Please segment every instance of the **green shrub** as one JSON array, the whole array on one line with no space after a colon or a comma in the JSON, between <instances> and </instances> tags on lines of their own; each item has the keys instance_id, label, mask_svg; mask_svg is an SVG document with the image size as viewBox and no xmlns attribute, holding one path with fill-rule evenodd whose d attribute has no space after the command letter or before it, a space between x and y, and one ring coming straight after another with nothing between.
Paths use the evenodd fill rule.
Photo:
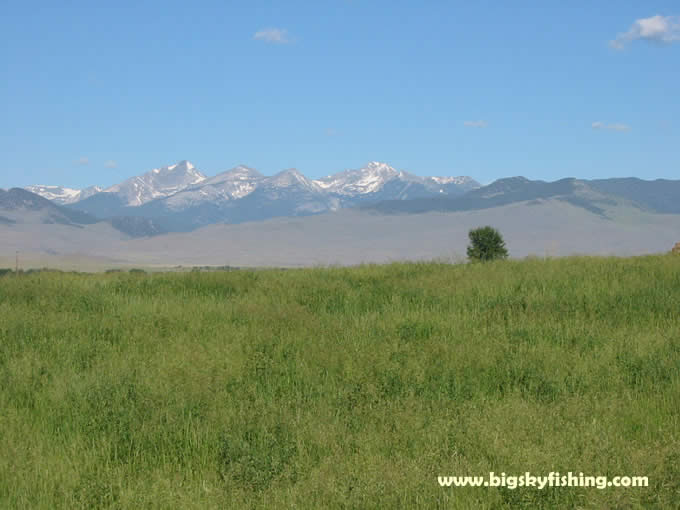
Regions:
<instances>
[{"instance_id":1,"label":"green shrub","mask_svg":"<svg viewBox=\"0 0 680 510\"><path fill-rule=\"evenodd\" d=\"M468 235L471 243L467 249L468 258L472 261L487 261L507 258L508 254L502 235L497 230L490 226L486 226L470 230Z\"/></svg>"}]
</instances>

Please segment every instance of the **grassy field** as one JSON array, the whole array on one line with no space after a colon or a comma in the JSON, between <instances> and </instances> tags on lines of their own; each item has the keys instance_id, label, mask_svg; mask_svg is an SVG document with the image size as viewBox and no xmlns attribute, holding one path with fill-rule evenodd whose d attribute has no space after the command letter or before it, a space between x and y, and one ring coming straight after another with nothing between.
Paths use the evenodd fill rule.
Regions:
<instances>
[{"instance_id":1,"label":"grassy field","mask_svg":"<svg viewBox=\"0 0 680 510\"><path fill-rule=\"evenodd\" d=\"M479 265L401 264L347 268L160 274L82 274L38 273L0 278L0 508L460 508L676 508L680 499L680 257L652 256L631 259L587 258L511 261ZM494 473L547 475L550 471L649 477L648 488L450 488L438 486L437 475L485 475Z\"/></svg>"}]
</instances>

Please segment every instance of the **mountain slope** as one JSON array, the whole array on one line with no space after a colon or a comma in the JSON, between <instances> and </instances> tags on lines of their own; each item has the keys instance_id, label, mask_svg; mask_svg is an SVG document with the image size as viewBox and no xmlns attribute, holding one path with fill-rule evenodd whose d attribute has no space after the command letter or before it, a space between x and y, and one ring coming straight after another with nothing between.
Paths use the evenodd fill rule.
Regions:
<instances>
[{"instance_id":1,"label":"mountain slope","mask_svg":"<svg viewBox=\"0 0 680 510\"><path fill-rule=\"evenodd\" d=\"M498 180L489 185L478 188L456 197L441 197L401 201L387 201L363 207L367 209L383 213L422 213L432 211L449 212L487 209L515 203L526 202L537 204L541 201L553 198L564 201L599 215L606 215L607 208L617 205L636 205L633 199L638 193L632 189L624 196L613 193L604 181L595 186L589 181L567 178L552 182L532 181L523 177L514 177Z\"/></svg>"},{"instance_id":2,"label":"mountain slope","mask_svg":"<svg viewBox=\"0 0 680 510\"><path fill-rule=\"evenodd\" d=\"M400 173L390 166L386 164L378 162L371 162L366 166L357 170L348 170L331 175L315 181L319 187L327 191L347 196L354 196L378 192L389 181L400 177Z\"/></svg>"},{"instance_id":3,"label":"mountain slope","mask_svg":"<svg viewBox=\"0 0 680 510\"><path fill-rule=\"evenodd\" d=\"M185 160L173 165L151 170L142 175L132 177L120 183L105 189L95 186L80 190L60 186L38 185L28 186L24 188L60 205L74 204L99 194L107 194L91 199L81 209L91 212L97 211L100 215L108 207L114 206L118 209L122 207L133 206L138 206L153 200L170 196L186 188L197 184L208 179L191 163Z\"/></svg>"},{"instance_id":4,"label":"mountain slope","mask_svg":"<svg viewBox=\"0 0 680 510\"><path fill-rule=\"evenodd\" d=\"M295 169L289 169L267 178L263 179L252 192L237 202L231 213L231 223L239 223L245 221L254 221L283 216L301 216L335 210L341 207L339 199L333 194L327 192L320 187L317 182L310 180Z\"/></svg>"},{"instance_id":5,"label":"mountain slope","mask_svg":"<svg viewBox=\"0 0 680 510\"><path fill-rule=\"evenodd\" d=\"M609 179L588 181L589 186L602 193L619 196L631 201L643 209L657 213L680 214L680 180L669 180L659 179L652 181L647 181L636 178L615 178Z\"/></svg>"},{"instance_id":6,"label":"mountain slope","mask_svg":"<svg viewBox=\"0 0 680 510\"><path fill-rule=\"evenodd\" d=\"M72 208L80 210L101 218L107 218L115 216L139 216L138 212L130 214L128 208L137 207L155 200L168 197L182 190L206 180L206 176L201 173L189 161L182 161L176 164L152 170L140 176L133 177L82 200L77 201L70 204Z\"/></svg>"},{"instance_id":7,"label":"mountain slope","mask_svg":"<svg viewBox=\"0 0 680 510\"><path fill-rule=\"evenodd\" d=\"M60 186L38 185L24 187L26 190L43 197L59 205L66 205L80 201L102 191L102 188L97 186L93 186L83 189L76 189Z\"/></svg>"},{"instance_id":8,"label":"mountain slope","mask_svg":"<svg viewBox=\"0 0 680 510\"><path fill-rule=\"evenodd\" d=\"M76 226L95 223L99 220L83 212L69 209L58 205L36 194L21 188L13 188L7 191L0 189L0 210L6 218L12 215L13 222L21 222L30 213L31 218L46 224L53 223Z\"/></svg>"},{"instance_id":9,"label":"mountain slope","mask_svg":"<svg viewBox=\"0 0 680 510\"><path fill-rule=\"evenodd\" d=\"M430 177L424 178L403 171L399 171L384 163L374 161L357 170L348 170L314 181L324 190L341 196L353 203L394 199L404 199L431 196L442 194L459 195L480 185L470 177Z\"/></svg>"},{"instance_id":10,"label":"mountain slope","mask_svg":"<svg viewBox=\"0 0 680 510\"><path fill-rule=\"evenodd\" d=\"M139 206L152 200L169 196L190 186L206 180L206 176L200 172L189 162L185 160L176 164L149 171L141 176L133 177L119 184L103 190L107 193L115 193L121 197L126 206Z\"/></svg>"},{"instance_id":11,"label":"mountain slope","mask_svg":"<svg viewBox=\"0 0 680 510\"><path fill-rule=\"evenodd\" d=\"M251 221L258 221L281 216L301 216L335 210L340 207L340 201L331 194L325 192L295 169L286 170L270 177L264 177L249 170L236 172L242 178L234 179L234 173L229 174L229 179L184 191L163 200L154 201L139 207L135 213L154 218L170 231L189 231L207 225L218 223L239 223Z\"/></svg>"},{"instance_id":12,"label":"mountain slope","mask_svg":"<svg viewBox=\"0 0 680 510\"><path fill-rule=\"evenodd\" d=\"M47 225L56 224L81 229L86 226L101 223L107 223L120 232L131 237L142 237L160 234L166 232L160 225L151 220L143 218L112 217L103 221L91 215L81 211L58 205L36 194L21 188L13 188L8 191L0 189L0 223L7 225Z\"/></svg>"},{"instance_id":13,"label":"mountain slope","mask_svg":"<svg viewBox=\"0 0 680 510\"><path fill-rule=\"evenodd\" d=\"M265 177L255 170L245 166L239 166L205 180L196 185L191 186L168 197L165 201L168 209L178 210L208 201L223 201L240 199L252 192Z\"/></svg>"}]
</instances>

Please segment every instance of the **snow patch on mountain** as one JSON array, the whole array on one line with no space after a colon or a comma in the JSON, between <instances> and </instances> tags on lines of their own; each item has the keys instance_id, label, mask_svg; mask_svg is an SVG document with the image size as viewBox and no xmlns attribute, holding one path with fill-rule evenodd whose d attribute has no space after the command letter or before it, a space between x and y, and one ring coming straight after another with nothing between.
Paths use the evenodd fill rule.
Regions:
<instances>
[{"instance_id":1,"label":"snow patch on mountain","mask_svg":"<svg viewBox=\"0 0 680 510\"><path fill-rule=\"evenodd\" d=\"M438 184L450 184L463 185L474 184L475 187L479 187L479 184L471 178L466 176L452 176L448 177L431 177L427 178Z\"/></svg>"},{"instance_id":2,"label":"snow patch on mountain","mask_svg":"<svg viewBox=\"0 0 680 510\"><path fill-rule=\"evenodd\" d=\"M74 203L102 191L102 187L94 186L83 189L76 189L62 186L44 185L34 185L23 188L29 191L60 205L64 205Z\"/></svg>"}]
</instances>

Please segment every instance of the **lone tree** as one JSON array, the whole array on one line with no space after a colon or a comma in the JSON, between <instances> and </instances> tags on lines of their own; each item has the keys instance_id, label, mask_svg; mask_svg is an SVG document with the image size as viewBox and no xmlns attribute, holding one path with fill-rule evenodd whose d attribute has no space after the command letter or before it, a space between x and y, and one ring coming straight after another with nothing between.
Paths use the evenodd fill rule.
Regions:
<instances>
[{"instance_id":1,"label":"lone tree","mask_svg":"<svg viewBox=\"0 0 680 510\"><path fill-rule=\"evenodd\" d=\"M508 254L502 235L497 230L490 226L485 226L470 230L468 235L471 243L467 249L468 258L472 261L487 261L507 258Z\"/></svg>"}]
</instances>

